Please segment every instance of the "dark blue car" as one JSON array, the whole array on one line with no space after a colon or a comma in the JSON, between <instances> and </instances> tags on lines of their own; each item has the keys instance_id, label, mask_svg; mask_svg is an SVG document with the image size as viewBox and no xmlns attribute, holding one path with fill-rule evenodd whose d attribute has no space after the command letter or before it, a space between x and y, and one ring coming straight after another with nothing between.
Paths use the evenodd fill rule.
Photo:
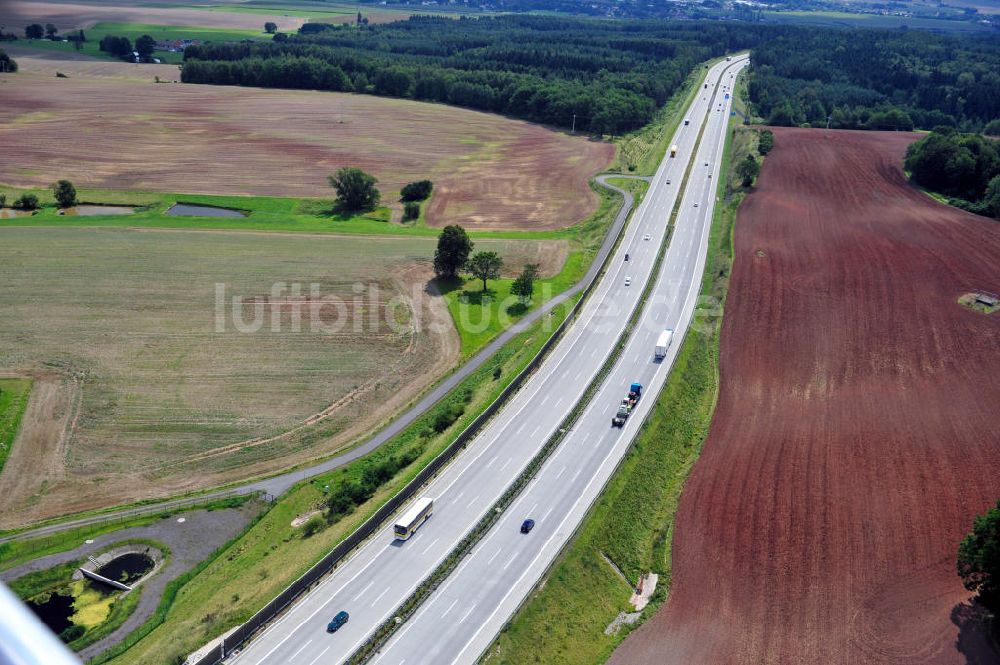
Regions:
<instances>
[{"instance_id":1,"label":"dark blue car","mask_svg":"<svg viewBox=\"0 0 1000 665\"><path fill-rule=\"evenodd\" d=\"M336 631L345 624L346 624L349 619L349 614L345 611L340 611L329 623L326 630L331 633Z\"/></svg>"},{"instance_id":2,"label":"dark blue car","mask_svg":"<svg viewBox=\"0 0 1000 665\"><path fill-rule=\"evenodd\" d=\"M521 534L526 534L530 532L533 528L535 524L534 519L527 519L523 521L520 530Z\"/></svg>"}]
</instances>

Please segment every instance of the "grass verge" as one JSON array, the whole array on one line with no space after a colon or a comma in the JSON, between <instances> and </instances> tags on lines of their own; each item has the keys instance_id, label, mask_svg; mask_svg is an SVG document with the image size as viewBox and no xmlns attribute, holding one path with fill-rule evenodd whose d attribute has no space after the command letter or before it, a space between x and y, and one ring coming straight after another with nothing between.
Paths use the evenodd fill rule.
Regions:
<instances>
[{"instance_id":1,"label":"grass verge","mask_svg":"<svg viewBox=\"0 0 1000 665\"><path fill-rule=\"evenodd\" d=\"M721 321L699 317L687 335L670 376L634 445L571 541L539 585L488 651L484 660L499 663L602 663L631 628L606 636L604 629L622 610L632 611L627 603L632 590L604 559L613 562L633 584L644 571L659 573L658 589L639 620L650 617L666 598L670 583L670 548L674 517L684 481L699 453L710 423L718 391L718 344ZM737 209L745 194L732 170L731 156L753 148L755 132L740 128L728 138L723 166L725 194L715 212L709 245L709 256L700 294L724 301L732 262L732 229Z\"/></svg>"},{"instance_id":2,"label":"grass verge","mask_svg":"<svg viewBox=\"0 0 1000 665\"><path fill-rule=\"evenodd\" d=\"M28 402L32 381L26 378L0 378L0 472L1 472L19 431L21 421Z\"/></svg>"}]
</instances>

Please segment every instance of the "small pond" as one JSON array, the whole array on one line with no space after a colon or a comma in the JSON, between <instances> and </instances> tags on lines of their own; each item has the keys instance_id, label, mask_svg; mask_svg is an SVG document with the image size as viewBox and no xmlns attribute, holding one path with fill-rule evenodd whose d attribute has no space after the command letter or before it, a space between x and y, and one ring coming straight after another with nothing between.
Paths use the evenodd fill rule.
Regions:
<instances>
[{"instance_id":1,"label":"small pond","mask_svg":"<svg viewBox=\"0 0 1000 665\"><path fill-rule=\"evenodd\" d=\"M147 573L154 567L155 563L153 559L144 553L127 553L112 560L94 572L104 577L128 585L137 580Z\"/></svg>"},{"instance_id":2,"label":"small pond","mask_svg":"<svg viewBox=\"0 0 1000 665\"><path fill-rule=\"evenodd\" d=\"M64 595L54 592L45 597L46 593L34 600L28 602L28 606L54 633L59 634L68 628L71 624L70 618L74 613L73 605L75 600L71 594Z\"/></svg>"},{"instance_id":3,"label":"small pond","mask_svg":"<svg viewBox=\"0 0 1000 665\"><path fill-rule=\"evenodd\" d=\"M67 216L83 216L106 215L133 214L134 208L126 206L96 205L79 205L77 206L60 209L59 214Z\"/></svg>"},{"instance_id":4,"label":"small pond","mask_svg":"<svg viewBox=\"0 0 1000 665\"><path fill-rule=\"evenodd\" d=\"M243 218L248 215L238 210L228 208L178 203L169 208L165 214L169 216L191 216L214 217Z\"/></svg>"},{"instance_id":5,"label":"small pond","mask_svg":"<svg viewBox=\"0 0 1000 665\"><path fill-rule=\"evenodd\" d=\"M33 215L35 211L30 211L16 210L8 208L2 208L0 211L0 219L14 218L19 217L25 217Z\"/></svg>"}]
</instances>

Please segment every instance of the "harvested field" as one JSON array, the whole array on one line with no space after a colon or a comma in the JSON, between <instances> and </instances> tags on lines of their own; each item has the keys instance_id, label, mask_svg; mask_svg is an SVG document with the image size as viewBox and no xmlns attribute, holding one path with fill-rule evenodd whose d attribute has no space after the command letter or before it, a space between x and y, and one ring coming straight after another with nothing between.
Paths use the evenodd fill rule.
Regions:
<instances>
[{"instance_id":1,"label":"harvested field","mask_svg":"<svg viewBox=\"0 0 1000 665\"><path fill-rule=\"evenodd\" d=\"M133 2L117 1L93 3L79 2L44 2L33 0L6 0L0 10L0 23L21 33L26 25L33 23L53 23L63 32L73 29L92 27L97 22L105 21L174 26L188 26L213 28L252 29L263 31L263 24L268 21L276 23L281 31L296 31L306 20L302 18L273 13L215 12L195 8L188 4L179 3L177 7L163 6L168 3L148 3L155 6L145 6Z\"/></svg>"},{"instance_id":2,"label":"harvested field","mask_svg":"<svg viewBox=\"0 0 1000 665\"><path fill-rule=\"evenodd\" d=\"M0 309L0 374L30 376L36 380L17 440L0 477L0 526L9 527L67 512L195 489L282 468L328 453L380 423L453 366L459 355L459 340L443 300L424 294L435 240L213 232L33 227L0 229ZM522 247L534 241L482 241L483 249L496 250L513 262L533 259L539 250ZM543 241L553 255L565 254L564 241ZM216 299L220 283L225 289L221 306Z\"/></svg>"},{"instance_id":3,"label":"harvested field","mask_svg":"<svg viewBox=\"0 0 1000 665\"><path fill-rule=\"evenodd\" d=\"M384 200L397 207L396 194L406 182L429 177L436 186L426 217L431 226L460 223L471 229L555 229L569 226L590 215L599 201L587 184L591 176L611 162L614 145L559 133L526 122L440 105L352 94L152 83L154 74L173 81L176 67L124 65L119 81L107 62L98 77L87 76L94 63L24 58L21 73L0 77L5 102L0 108L0 141L4 146L4 159L0 163L0 182L16 186L44 186L65 177L80 187L225 194L331 197L326 177L342 165L358 166L378 176ZM146 84L130 78L140 71L148 75ZM53 67L69 75L69 79L54 79Z\"/></svg>"},{"instance_id":4,"label":"harvested field","mask_svg":"<svg viewBox=\"0 0 1000 665\"><path fill-rule=\"evenodd\" d=\"M1000 396L1000 319L963 308L956 299L972 288L1000 290L1000 224L941 205L908 186L900 167L905 149L917 134L775 129L775 144L754 191L740 209L735 234L735 260L720 349L721 393L710 433L682 496L674 532L670 599L659 613L627 639L609 661L617 665L715 663L900 664L1000 663L1000 655L988 644L954 568L957 546L974 519L1000 497L1000 435L994 415Z\"/></svg>"}]
</instances>

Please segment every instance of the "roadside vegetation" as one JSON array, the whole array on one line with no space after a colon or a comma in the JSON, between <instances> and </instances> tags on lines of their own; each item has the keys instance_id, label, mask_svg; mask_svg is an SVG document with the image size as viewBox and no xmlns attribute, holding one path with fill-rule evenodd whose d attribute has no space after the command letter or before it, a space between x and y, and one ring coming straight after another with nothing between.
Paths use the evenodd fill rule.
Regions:
<instances>
[{"instance_id":1,"label":"roadside vegetation","mask_svg":"<svg viewBox=\"0 0 1000 665\"><path fill-rule=\"evenodd\" d=\"M486 662L571 664L602 663L631 628L627 626L607 636L604 629L622 612L634 611L627 603L639 576L650 571L659 575L657 589L640 618L640 622L653 614L666 598L670 584L670 549L673 520L684 481L698 455L709 426L718 391L718 345L721 320L715 316L724 303L732 261L732 230L737 209L746 192L736 167L746 154L756 154L757 131L736 127L727 141L720 194L723 198L716 207L701 295L712 304L696 314L668 380L634 444L572 540L487 653ZM611 563L627 578L625 582Z\"/></svg>"},{"instance_id":2,"label":"roadside vegetation","mask_svg":"<svg viewBox=\"0 0 1000 665\"><path fill-rule=\"evenodd\" d=\"M22 418L27 405L32 383L29 378L0 378L0 472L1 472L19 431Z\"/></svg>"},{"instance_id":3,"label":"roadside vegetation","mask_svg":"<svg viewBox=\"0 0 1000 665\"><path fill-rule=\"evenodd\" d=\"M588 219L566 230L543 234L547 237L566 239L570 244L568 255L560 273L551 277L533 279L533 295L527 299L515 292L517 277L513 275L499 278L491 277L484 291L481 281L466 270L462 270L453 278L440 278L437 283L454 320L461 340L463 359L474 354L505 329L535 309L572 286L583 277L597 252L621 204L620 195L594 184L592 188L600 198L599 208ZM646 185L640 181L630 181L625 187L638 187ZM473 238L493 236L476 233Z\"/></svg>"}]
</instances>

